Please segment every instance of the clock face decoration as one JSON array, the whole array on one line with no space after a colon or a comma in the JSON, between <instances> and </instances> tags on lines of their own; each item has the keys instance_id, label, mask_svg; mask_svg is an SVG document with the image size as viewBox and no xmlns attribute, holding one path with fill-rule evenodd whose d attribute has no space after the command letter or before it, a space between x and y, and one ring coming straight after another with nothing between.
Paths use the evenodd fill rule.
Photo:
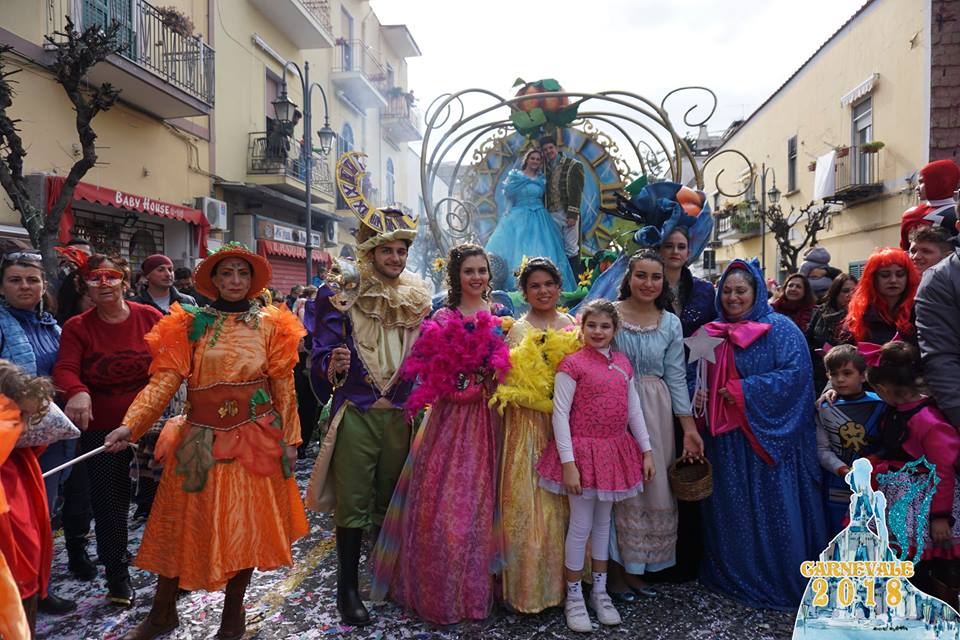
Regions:
<instances>
[{"instance_id":1,"label":"clock face decoration","mask_svg":"<svg viewBox=\"0 0 960 640\"><path fill-rule=\"evenodd\" d=\"M354 150L343 154L337 162L335 178L339 191L351 212L364 224L380 232L388 232L400 229L415 229L418 221L396 209L379 209L370 204L364 193L365 179L369 175L366 169L366 154Z\"/></svg>"},{"instance_id":2,"label":"clock face decoration","mask_svg":"<svg viewBox=\"0 0 960 640\"><path fill-rule=\"evenodd\" d=\"M581 204L581 233L583 248L591 253L607 247L612 239L628 227L620 220L603 213L600 208L616 208L615 193L623 190L630 172L624 161L618 157L615 143L588 122L582 122L576 126L565 127L557 131L558 149L583 164L585 178ZM474 155L475 163L467 177L466 198L477 207L473 222L474 230L481 243L485 243L495 228L499 218L509 210L509 205L501 187L509 170L519 168L522 155L534 142L520 134L502 129L484 143Z\"/></svg>"}]
</instances>

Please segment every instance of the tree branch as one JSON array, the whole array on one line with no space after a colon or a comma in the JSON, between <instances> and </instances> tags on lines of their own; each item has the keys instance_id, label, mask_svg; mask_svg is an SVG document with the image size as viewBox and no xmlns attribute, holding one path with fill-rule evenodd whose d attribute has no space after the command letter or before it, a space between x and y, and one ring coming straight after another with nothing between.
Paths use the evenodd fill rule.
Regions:
<instances>
[{"instance_id":1,"label":"tree branch","mask_svg":"<svg viewBox=\"0 0 960 640\"><path fill-rule=\"evenodd\" d=\"M75 110L75 124L81 149L81 156L72 166L65 180L63 188L54 203L47 203L48 211L46 217L31 199L24 174L25 147L16 126L17 122L7 111L13 104L14 93L10 76L20 70L6 71L3 58L13 47L0 46L0 184L11 199L14 208L20 212L22 224L27 231L33 246L42 252L45 270L52 277L57 271L57 258L53 250L57 240L61 217L72 199L76 186L87 172L95 166L97 158L95 143L97 136L90 123L99 113L109 110L117 101L120 92L108 83L92 88L88 87L86 78L91 68L119 50L118 35L121 25L115 21L105 29L96 24L79 33L67 15L64 31L44 38L55 47L55 57L50 69L56 80L63 88Z\"/></svg>"}]
</instances>

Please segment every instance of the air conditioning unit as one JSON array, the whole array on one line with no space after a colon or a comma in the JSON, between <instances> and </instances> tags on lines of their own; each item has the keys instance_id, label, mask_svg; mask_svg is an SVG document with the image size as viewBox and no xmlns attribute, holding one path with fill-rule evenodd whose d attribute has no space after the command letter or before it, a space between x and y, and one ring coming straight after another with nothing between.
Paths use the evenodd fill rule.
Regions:
<instances>
[{"instance_id":1,"label":"air conditioning unit","mask_svg":"<svg viewBox=\"0 0 960 640\"><path fill-rule=\"evenodd\" d=\"M208 197L196 198L196 207L202 211L210 224L212 229L227 231L227 204L223 201Z\"/></svg>"},{"instance_id":2,"label":"air conditioning unit","mask_svg":"<svg viewBox=\"0 0 960 640\"><path fill-rule=\"evenodd\" d=\"M338 226L337 222L332 221L328 221L325 223L324 234L324 240L327 246L332 246L337 244Z\"/></svg>"}]
</instances>

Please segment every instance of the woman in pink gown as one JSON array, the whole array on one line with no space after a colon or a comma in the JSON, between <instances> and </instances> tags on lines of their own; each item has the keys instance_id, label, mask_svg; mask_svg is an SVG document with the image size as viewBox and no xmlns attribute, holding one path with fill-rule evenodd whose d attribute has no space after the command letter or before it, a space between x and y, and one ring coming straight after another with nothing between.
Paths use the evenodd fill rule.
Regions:
<instances>
[{"instance_id":1,"label":"woman in pink gown","mask_svg":"<svg viewBox=\"0 0 960 640\"><path fill-rule=\"evenodd\" d=\"M427 403L431 406L418 433L392 501L376 549L373 596L374 600L388 593L398 603L424 619L437 624L451 624L466 619L485 619L490 613L494 598L493 574L496 570L498 554L494 523L495 519L499 424L496 412L487 405L493 390L509 366L509 354L501 319L493 315L487 297L489 290L489 265L485 252L477 245L461 245L451 250L447 268L449 291L447 305L424 323L421 335L404 365L403 375L419 377L419 385L407 402L407 411L415 412Z\"/></svg>"}]
</instances>

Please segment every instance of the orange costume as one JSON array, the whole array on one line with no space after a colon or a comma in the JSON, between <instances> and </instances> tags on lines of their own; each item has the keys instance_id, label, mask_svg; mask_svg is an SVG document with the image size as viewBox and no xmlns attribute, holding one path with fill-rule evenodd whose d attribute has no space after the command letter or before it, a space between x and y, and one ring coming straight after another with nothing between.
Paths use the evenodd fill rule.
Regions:
<instances>
[{"instance_id":1,"label":"orange costume","mask_svg":"<svg viewBox=\"0 0 960 640\"><path fill-rule=\"evenodd\" d=\"M167 460L135 565L168 578L178 577L181 589L219 591L233 575L252 567L267 570L292 563L291 544L309 531L299 491L284 454L284 446L300 444L300 428L294 389L293 366L298 362L298 342L305 333L299 320L285 309L251 307L249 311L235 313L175 305L145 338L152 352L151 380L133 402L122 423L131 429L131 442L140 438L159 417L184 378L188 387L186 415L168 420L157 444L156 456Z\"/></svg>"},{"instance_id":2,"label":"orange costume","mask_svg":"<svg viewBox=\"0 0 960 640\"><path fill-rule=\"evenodd\" d=\"M21 600L20 591L5 558L4 553L0 550L0 638L12 640L25 640L30 637L30 630ZM4 464L10 455L20 434L22 427L19 408L10 400L4 396L0 396L0 465ZM10 509L2 484L0 487L0 517L5 517Z\"/></svg>"}]
</instances>

